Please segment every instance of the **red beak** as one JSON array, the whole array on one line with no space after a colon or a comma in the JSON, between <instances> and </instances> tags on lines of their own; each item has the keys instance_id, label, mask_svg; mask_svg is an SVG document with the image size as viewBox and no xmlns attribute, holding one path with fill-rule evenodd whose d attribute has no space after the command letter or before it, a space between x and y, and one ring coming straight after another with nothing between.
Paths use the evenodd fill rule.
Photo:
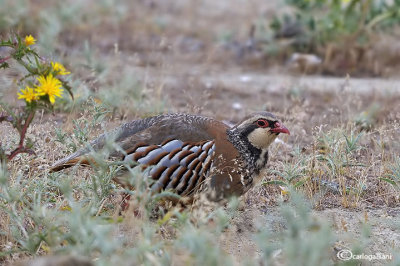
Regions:
<instances>
[{"instance_id":1,"label":"red beak","mask_svg":"<svg viewBox=\"0 0 400 266\"><path fill-rule=\"evenodd\" d=\"M285 126L278 122L276 122L274 126L275 126L274 128L270 129L271 132L276 133L285 133L289 135L290 135L290 132L289 131Z\"/></svg>"}]
</instances>

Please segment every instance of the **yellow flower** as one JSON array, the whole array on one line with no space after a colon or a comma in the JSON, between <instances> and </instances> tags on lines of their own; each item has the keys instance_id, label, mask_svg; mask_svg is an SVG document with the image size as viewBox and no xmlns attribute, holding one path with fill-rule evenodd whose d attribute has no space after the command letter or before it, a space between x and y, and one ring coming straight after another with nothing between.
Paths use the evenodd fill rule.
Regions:
<instances>
[{"instance_id":1,"label":"yellow flower","mask_svg":"<svg viewBox=\"0 0 400 266\"><path fill-rule=\"evenodd\" d=\"M25 37L25 45L28 46L35 44L36 40L32 35L29 35Z\"/></svg>"},{"instance_id":2,"label":"yellow flower","mask_svg":"<svg viewBox=\"0 0 400 266\"><path fill-rule=\"evenodd\" d=\"M282 196L287 195L291 192L285 187L281 186L279 186L281 190L281 194Z\"/></svg>"},{"instance_id":3,"label":"yellow flower","mask_svg":"<svg viewBox=\"0 0 400 266\"><path fill-rule=\"evenodd\" d=\"M24 99L29 103L38 99L39 98L39 94L34 89L29 87L30 86L26 86L26 89L22 89L20 94L19 92L18 95L18 99Z\"/></svg>"},{"instance_id":4,"label":"yellow flower","mask_svg":"<svg viewBox=\"0 0 400 266\"><path fill-rule=\"evenodd\" d=\"M64 66L61 63L57 62L51 62L52 67L53 69L57 74L58 75L66 75L70 74L70 72L66 70Z\"/></svg>"},{"instance_id":5,"label":"yellow flower","mask_svg":"<svg viewBox=\"0 0 400 266\"><path fill-rule=\"evenodd\" d=\"M48 95L51 104L54 104L55 100L55 97L59 97L62 98L61 93L62 95L63 89L61 88L62 84L61 81L53 76L54 75L50 74L45 77L43 75L36 79L38 80L40 84L36 88L36 89L40 96L44 95Z\"/></svg>"}]
</instances>

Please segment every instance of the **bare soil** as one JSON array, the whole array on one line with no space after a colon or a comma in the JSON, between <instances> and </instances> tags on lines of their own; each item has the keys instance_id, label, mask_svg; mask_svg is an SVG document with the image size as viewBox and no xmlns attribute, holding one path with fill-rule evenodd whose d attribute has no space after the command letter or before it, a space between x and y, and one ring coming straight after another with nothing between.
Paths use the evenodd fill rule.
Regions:
<instances>
[{"instance_id":1,"label":"bare soil","mask_svg":"<svg viewBox=\"0 0 400 266\"><path fill-rule=\"evenodd\" d=\"M87 36L95 45L96 57L103 62L107 62L116 79L121 78L120 73L132 73L149 98L163 104L162 112L185 112L211 116L229 123L235 123L251 111L267 110L276 114L290 130L291 136L281 138L282 143L275 145L271 152L270 168L277 167L281 161L286 163L292 159L291 152L297 147L305 154L311 153L319 132L337 128L347 128L352 126L360 115L371 113L373 127L362 144L366 148L361 159L376 157L367 178L368 187L366 193L355 206L344 207L340 195L327 192L315 201L313 213L317 219L328 219L339 238L337 244L339 248L348 247L362 234L361 225L366 221L370 224L372 233L368 250L373 254L378 252L387 253L400 246L400 233L398 227L400 220L400 207L399 194L388 185L378 180L385 169L385 163L400 153L400 80L393 78L368 78L309 76L291 72L289 66L280 64L265 66L264 58L253 54L243 58L238 53L247 39L252 17L267 16L280 6L279 1L256 1L246 2L206 1L197 8L185 1L177 1L174 5L148 1L138 1L143 14L138 11L122 25L99 28L94 31L83 27L63 36L67 47L60 49L67 52L71 65L78 65L81 60L78 52L82 45L77 40ZM224 233L222 243L228 253L233 254L239 264L247 257L258 256L258 252L251 236L257 225L261 224L274 230L282 229L284 225L276 208L281 193L277 188L258 185L242 198L242 207L234 221L234 226ZM59 127L71 132L71 119L82 115L73 113L47 114L37 116L33 127L30 131L30 137L36 141L37 157L19 156L10 167L20 167L26 171L33 171L49 167L55 160L66 155L62 146L54 142L55 135L54 128ZM123 122L149 113L119 110L120 116L115 115L103 128L110 129ZM15 132L3 122L0 126L1 142L10 147L17 141ZM233 29L237 43L232 41L228 48L222 46L213 38ZM92 91L97 92L108 88L98 86L96 78L82 70L77 76L84 78ZM158 27L164 22L168 27L162 32ZM10 83L14 76L2 77ZM262 178L268 181L272 177L266 175ZM137 23L137 18L142 18L141 23ZM117 42L118 52L114 49Z\"/></svg>"}]
</instances>

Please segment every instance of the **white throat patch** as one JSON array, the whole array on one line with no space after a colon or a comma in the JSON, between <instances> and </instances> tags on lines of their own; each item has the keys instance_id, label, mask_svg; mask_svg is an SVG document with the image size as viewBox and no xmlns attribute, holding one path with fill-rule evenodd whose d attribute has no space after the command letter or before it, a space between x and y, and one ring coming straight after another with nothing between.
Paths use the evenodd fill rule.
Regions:
<instances>
[{"instance_id":1,"label":"white throat patch","mask_svg":"<svg viewBox=\"0 0 400 266\"><path fill-rule=\"evenodd\" d=\"M269 129L271 128L257 128L251 132L248 136L249 142L255 147L262 150L267 149L272 142L276 139L277 135L270 132Z\"/></svg>"}]
</instances>

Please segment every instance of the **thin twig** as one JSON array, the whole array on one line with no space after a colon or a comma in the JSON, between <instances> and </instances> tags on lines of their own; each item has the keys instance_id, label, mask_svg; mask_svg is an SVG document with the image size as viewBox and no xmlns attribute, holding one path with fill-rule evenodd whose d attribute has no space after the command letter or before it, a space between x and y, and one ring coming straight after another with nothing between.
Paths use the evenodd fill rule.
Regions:
<instances>
[{"instance_id":1,"label":"thin twig","mask_svg":"<svg viewBox=\"0 0 400 266\"><path fill-rule=\"evenodd\" d=\"M24 142L27 130L34 117L35 112L33 112L31 111L26 119L22 129L21 128L20 135L20 141L18 147L11 152L7 157L7 158L9 161L13 159L17 154L22 153L35 154L34 151L28 148L24 147Z\"/></svg>"},{"instance_id":2,"label":"thin twig","mask_svg":"<svg viewBox=\"0 0 400 266\"><path fill-rule=\"evenodd\" d=\"M12 58L11 56L6 56L8 57L0 58L0 64L1 64Z\"/></svg>"}]
</instances>

